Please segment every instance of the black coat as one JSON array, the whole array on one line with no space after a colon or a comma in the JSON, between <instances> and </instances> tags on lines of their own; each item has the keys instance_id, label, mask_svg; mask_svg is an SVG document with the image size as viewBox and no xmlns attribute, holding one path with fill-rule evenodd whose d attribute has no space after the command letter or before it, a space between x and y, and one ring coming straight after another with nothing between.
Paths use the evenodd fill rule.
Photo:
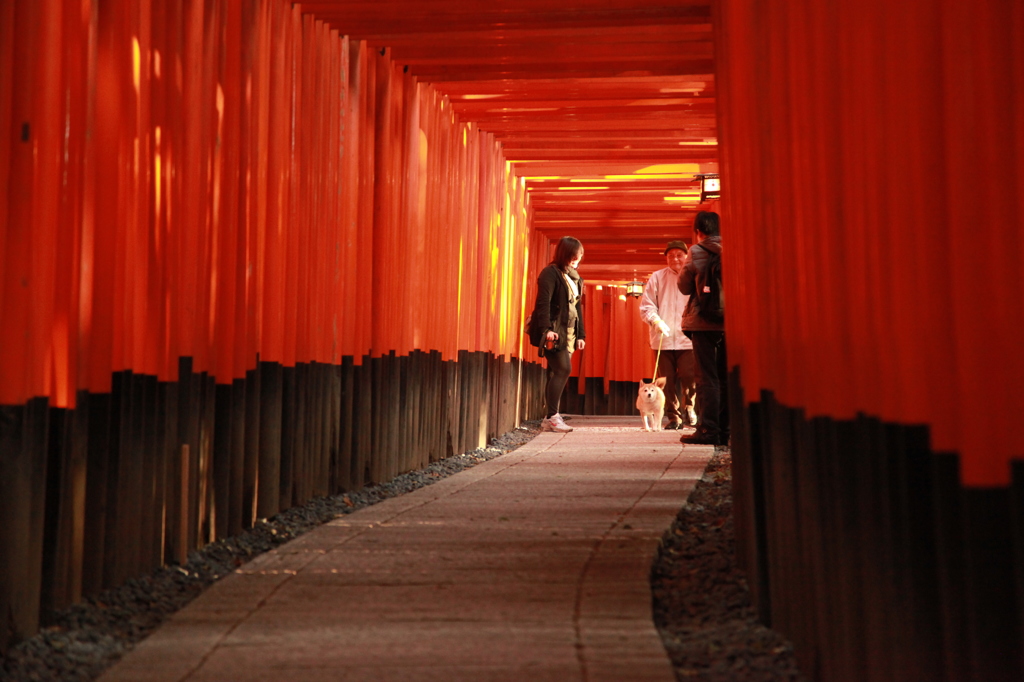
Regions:
<instances>
[{"instance_id":1,"label":"black coat","mask_svg":"<svg viewBox=\"0 0 1024 682\"><path fill-rule=\"evenodd\" d=\"M549 331L555 331L559 338L555 345L556 349L563 348L567 338L567 330L569 314L568 307L569 289L562 272L555 264L550 264L541 271L537 281L537 294L534 311L540 313L535 319L546 321L542 338ZM577 318L575 328L575 336L577 340L585 339L585 333L582 310L579 302L577 306ZM575 269L570 269L567 274L576 283L582 297L584 282ZM543 316L546 309L547 317Z\"/></svg>"}]
</instances>

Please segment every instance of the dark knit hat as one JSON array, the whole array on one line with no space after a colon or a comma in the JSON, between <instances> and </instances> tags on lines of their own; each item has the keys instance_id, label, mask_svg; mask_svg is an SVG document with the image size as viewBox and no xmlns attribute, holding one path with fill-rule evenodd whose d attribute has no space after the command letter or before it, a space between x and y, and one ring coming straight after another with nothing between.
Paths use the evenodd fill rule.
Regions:
<instances>
[{"instance_id":1,"label":"dark knit hat","mask_svg":"<svg viewBox=\"0 0 1024 682\"><path fill-rule=\"evenodd\" d=\"M668 252L673 249L681 249L684 253L688 253L688 248L685 242L681 240L673 240L668 243L664 251L663 255L667 255Z\"/></svg>"}]
</instances>

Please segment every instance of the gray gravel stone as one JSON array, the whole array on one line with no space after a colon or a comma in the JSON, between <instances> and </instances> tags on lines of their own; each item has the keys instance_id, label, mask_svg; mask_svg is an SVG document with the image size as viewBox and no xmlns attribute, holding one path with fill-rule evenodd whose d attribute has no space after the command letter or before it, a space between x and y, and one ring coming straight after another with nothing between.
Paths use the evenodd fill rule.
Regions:
<instances>
[{"instance_id":1,"label":"gray gravel stone","mask_svg":"<svg viewBox=\"0 0 1024 682\"><path fill-rule=\"evenodd\" d=\"M652 569L652 586L655 622L680 681L719 682L801 682L805 680L798 669L792 646L783 636L757 622L744 575L736 566L731 484L731 453L719 447L707 466L705 472L664 537Z\"/></svg>"}]
</instances>

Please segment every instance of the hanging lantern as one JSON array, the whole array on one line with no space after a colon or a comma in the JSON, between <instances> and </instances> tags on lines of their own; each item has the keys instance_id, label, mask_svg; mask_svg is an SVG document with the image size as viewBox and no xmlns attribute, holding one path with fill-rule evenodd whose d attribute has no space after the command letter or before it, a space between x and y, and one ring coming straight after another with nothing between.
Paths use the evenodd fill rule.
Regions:
<instances>
[{"instance_id":1,"label":"hanging lantern","mask_svg":"<svg viewBox=\"0 0 1024 682\"><path fill-rule=\"evenodd\" d=\"M631 297L638 298L642 295L644 286L643 282L636 280L626 283L626 295Z\"/></svg>"},{"instance_id":2,"label":"hanging lantern","mask_svg":"<svg viewBox=\"0 0 1024 682\"><path fill-rule=\"evenodd\" d=\"M720 198L721 183L719 174L714 173L695 174L695 178L700 180L701 188L700 202L702 203L710 199L716 199Z\"/></svg>"}]
</instances>

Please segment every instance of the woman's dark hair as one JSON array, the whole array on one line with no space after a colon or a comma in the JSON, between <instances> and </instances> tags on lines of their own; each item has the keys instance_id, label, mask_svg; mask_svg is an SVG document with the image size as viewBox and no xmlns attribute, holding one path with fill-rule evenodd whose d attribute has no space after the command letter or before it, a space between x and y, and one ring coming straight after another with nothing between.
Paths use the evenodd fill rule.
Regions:
<instances>
[{"instance_id":1,"label":"woman's dark hair","mask_svg":"<svg viewBox=\"0 0 1024 682\"><path fill-rule=\"evenodd\" d=\"M698 232L707 236L711 237L720 235L719 215L715 212L711 211L699 211L694 218L694 229Z\"/></svg>"},{"instance_id":2,"label":"woman's dark hair","mask_svg":"<svg viewBox=\"0 0 1024 682\"><path fill-rule=\"evenodd\" d=\"M569 236L563 236L557 244L552 262L564 271L568 268L571 261L579 255L582 256L584 250L581 242L576 238Z\"/></svg>"}]
</instances>

